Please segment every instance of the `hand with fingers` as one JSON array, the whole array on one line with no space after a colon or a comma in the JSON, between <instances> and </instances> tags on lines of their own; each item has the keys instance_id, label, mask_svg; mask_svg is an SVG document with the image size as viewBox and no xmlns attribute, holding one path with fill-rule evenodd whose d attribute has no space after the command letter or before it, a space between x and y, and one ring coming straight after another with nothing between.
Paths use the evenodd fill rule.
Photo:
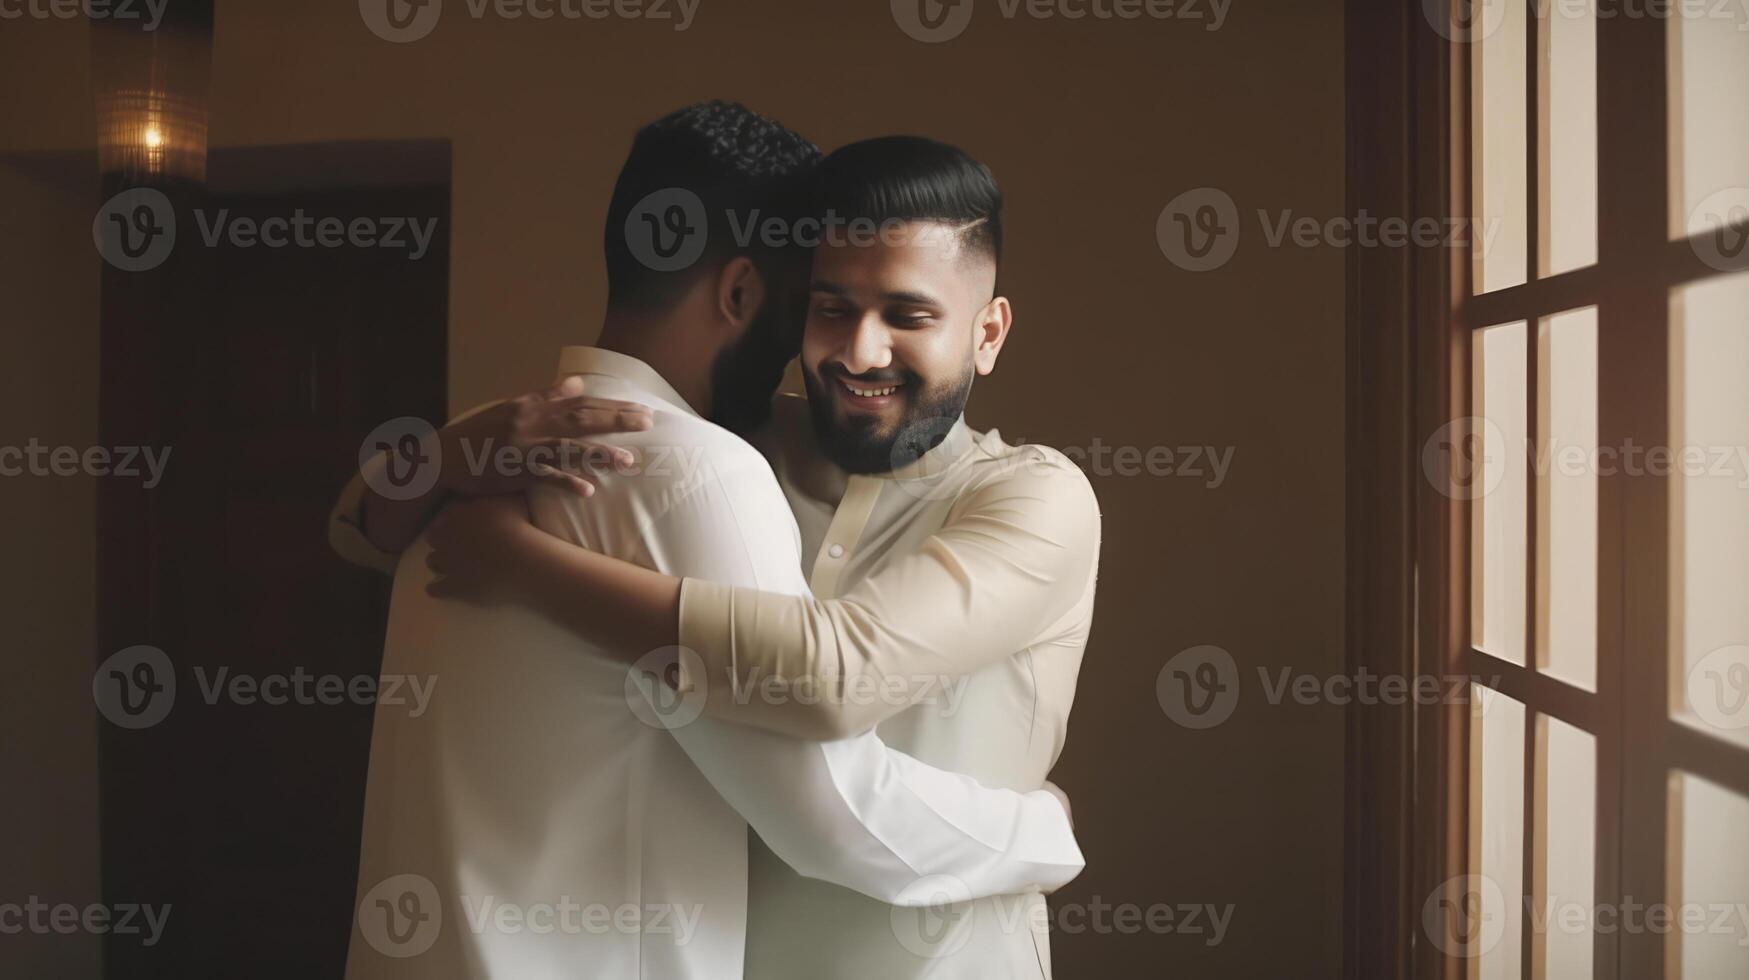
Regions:
<instances>
[{"instance_id":1,"label":"hand with fingers","mask_svg":"<svg viewBox=\"0 0 1749 980\"><path fill-rule=\"evenodd\" d=\"M653 422L649 408L638 403L587 396L582 378L573 376L550 388L499 403L450 424L440 431L442 467L439 486L454 494L471 497L511 493L543 482L587 496L596 489L590 475L608 467L623 468L636 464L633 454L624 448L607 445L589 437L648 429Z\"/></svg>"},{"instance_id":2,"label":"hand with fingers","mask_svg":"<svg viewBox=\"0 0 1749 980\"><path fill-rule=\"evenodd\" d=\"M495 604L515 595L518 547L522 535L543 533L532 527L524 495L512 493L449 501L426 531L430 549L425 562L436 577L427 586L427 592L435 597L456 599L483 604Z\"/></svg>"}]
</instances>

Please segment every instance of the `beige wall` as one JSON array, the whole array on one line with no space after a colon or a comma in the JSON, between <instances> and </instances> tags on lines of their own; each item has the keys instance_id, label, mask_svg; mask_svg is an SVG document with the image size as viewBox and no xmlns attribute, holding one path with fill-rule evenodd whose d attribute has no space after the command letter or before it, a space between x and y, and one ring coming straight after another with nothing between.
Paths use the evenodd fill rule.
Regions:
<instances>
[{"instance_id":1,"label":"beige wall","mask_svg":"<svg viewBox=\"0 0 1749 980\"><path fill-rule=\"evenodd\" d=\"M972 421L1015 438L1067 446L1231 446L1232 470L1218 489L1194 478L1095 476L1106 519L1100 606L1059 779L1075 798L1091 866L1058 902L1235 905L1223 944L1188 935L1058 935L1059 977L1140 976L1145 965L1192 977L1335 976L1340 954L1342 720L1338 709L1267 705L1256 668L1289 666L1324 677L1341 669L1343 534L1343 261L1335 249L1265 248L1257 209L1328 218L1343 210L1342 21L1336 0L1235 3L1217 32L1203 22L1003 21L994 0L979 0L970 30L949 44L925 45L900 34L883 1L704 0L688 32L649 22L471 20L463 0L450 0L434 33L412 44L390 45L364 28L353 0L269 4L221 0L213 74L212 145L262 145L338 139L449 138L454 144L450 404L458 408L545 380L557 345L591 340L603 295L598 242L607 192L635 125L692 99L734 97L784 120L829 147L863 136L909 130L958 142L992 166L1010 194L1007 288L1018 309L1017 331L996 376L978 386ZM75 24L8 23L0 63L10 118L0 149L89 145L84 43ZM1178 192L1207 184L1227 191L1247 218L1237 258L1218 272L1186 274L1166 261L1153 239L1159 210ZM1211 732L1180 729L1158 708L1154 680L1170 655L1200 643L1231 650L1245 683L1237 714ZM84 330L95 304L59 311ZM53 339L89 359L83 333ZM24 90L42 96L10 112Z\"/></svg>"},{"instance_id":2,"label":"beige wall","mask_svg":"<svg viewBox=\"0 0 1749 980\"><path fill-rule=\"evenodd\" d=\"M85 477L0 477L0 511L6 515L5 560L0 565L6 683L0 685L0 782L9 801L0 813L0 903L22 902L31 897L83 906L98 901L97 721L92 698L95 580L95 481ZM24 446L34 437L44 447L87 447L97 444L97 304L99 271L90 232L97 176L95 158L87 153L0 155L0 199L6 215L0 241L0 279L8 365L0 390L1 446ZM10 976L96 976L100 943L97 936L25 933L0 936L0 973Z\"/></svg>"}]
</instances>

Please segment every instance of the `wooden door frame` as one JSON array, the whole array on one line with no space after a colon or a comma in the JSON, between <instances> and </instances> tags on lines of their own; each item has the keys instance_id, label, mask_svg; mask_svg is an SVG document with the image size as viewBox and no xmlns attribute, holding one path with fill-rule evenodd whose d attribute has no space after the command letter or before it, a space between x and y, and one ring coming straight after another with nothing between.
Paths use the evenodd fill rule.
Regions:
<instances>
[{"instance_id":1,"label":"wooden door frame","mask_svg":"<svg viewBox=\"0 0 1749 980\"><path fill-rule=\"evenodd\" d=\"M1442 425L1463 415L1464 397L1451 385L1452 366L1468 355L1467 338L1454 329L1454 299L1469 282L1467 251L1445 247L1350 250L1347 265L1346 522L1346 660L1351 674L1364 670L1382 677L1444 677L1461 672L1455 656L1468 640L1451 584L1467 580L1467 511L1423 476L1422 451ZM1467 705L1439 703L1353 706L1347 719L1345 844L1344 977L1400 980L1462 977L1464 961L1442 954L1422 933L1422 908L1443 882L1463 873L1468 857L1462 815L1468 808L1467 784L1459 777L1469 738ZM1384 5L1351 0L1346 4L1347 212L1411 218L1466 214L1467 189L1457 185L1467 129L1450 43L1432 29L1421 0Z\"/></svg>"}]
</instances>

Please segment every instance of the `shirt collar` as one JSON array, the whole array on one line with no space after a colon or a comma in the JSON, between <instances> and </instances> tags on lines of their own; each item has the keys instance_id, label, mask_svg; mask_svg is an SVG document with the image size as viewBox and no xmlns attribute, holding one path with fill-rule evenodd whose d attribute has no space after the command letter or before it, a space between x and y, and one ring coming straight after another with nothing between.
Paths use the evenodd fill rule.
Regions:
<instances>
[{"instance_id":1,"label":"shirt collar","mask_svg":"<svg viewBox=\"0 0 1749 980\"><path fill-rule=\"evenodd\" d=\"M613 377L630 383L648 391L653 395L696 417L702 416L654 369L640 359L618 352L590 346L567 346L562 348L559 362L558 379L580 374L595 374Z\"/></svg>"}]
</instances>

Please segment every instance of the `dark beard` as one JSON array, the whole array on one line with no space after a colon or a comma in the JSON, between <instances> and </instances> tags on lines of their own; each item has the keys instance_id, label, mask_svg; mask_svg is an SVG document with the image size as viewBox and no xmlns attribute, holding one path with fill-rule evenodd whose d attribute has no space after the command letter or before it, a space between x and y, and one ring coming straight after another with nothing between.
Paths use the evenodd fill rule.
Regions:
<instances>
[{"instance_id":1,"label":"dark beard","mask_svg":"<svg viewBox=\"0 0 1749 980\"><path fill-rule=\"evenodd\" d=\"M907 393L905 409L893 431L882 434L877 428L879 420L860 416L843 423L834 416L835 395L829 388L835 380L817 377L815 371L803 370L817 443L824 454L840 468L851 474L874 474L891 472L914 462L941 442L963 414L975 376L971 364L959 378L923 391L915 374L907 374L902 392L919 392L914 397Z\"/></svg>"},{"instance_id":2,"label":"dark beard","mask_svg":"<svg viewBox=\"0 0 1749 980\"><path fill-rule=\"evenodd\" d=\"M713 422L743 437L760 428L769 418L773 396L781 381L788 362L796 356L796 344L786 338L780 328L782 312L768 311L748 327L743 337L720 352L713 363L711 404L708 417Z\"/></svg>"}]
</instances>

